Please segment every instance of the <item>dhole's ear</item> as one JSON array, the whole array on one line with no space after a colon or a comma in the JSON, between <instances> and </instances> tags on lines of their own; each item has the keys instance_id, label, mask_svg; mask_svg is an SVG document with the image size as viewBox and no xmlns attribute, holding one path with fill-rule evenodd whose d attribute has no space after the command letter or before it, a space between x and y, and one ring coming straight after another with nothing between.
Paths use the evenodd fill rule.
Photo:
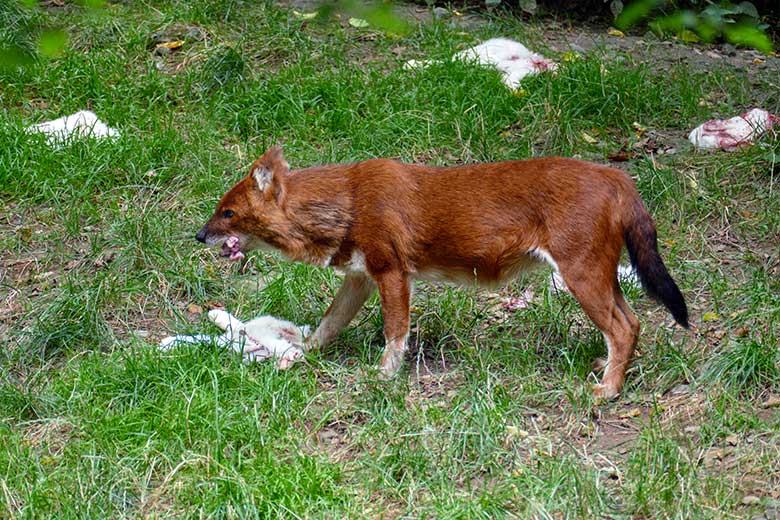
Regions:
<instances>
[{"instance_id":1,"label":"dhole's ear","mask_svg":"<svg viewBox=\"0 0 780 520\"><path fill-rule=\"evenodd\" d=\"M284 192L284 177L290 170L290 166L284 159L281 148L273 147L263 154L252 166L252 176L257 184L258 189L266 194L269 188L273 188L273 192L277 199L281 198Z\"/></svg>"},{"instance_id":2,"label":"dhole's ear","mask_svg":"<svg viewBox=\"0 0 780 520\"><path fill-rule=\"evenodd\" d=\"M270 187L274 187L274 193L278 199L282 194L284 181L283 177L289 173L289 165L284 159L281 148L277 147L272 147L253 163L251 174L260 190L266 192Z\"/></svg>"},{"instance_id":3,"label":"dhole's ear","mask_svg":"<svg viewBox=\"0 0 780 520\"><path fill-rule=\"evenodd\" d=\"M273 172L267 169L262 166L254 166L252 171L252 175L256 182L259 189L264 192L270 187L273 182Z\"/></svg>"}]
</instances>

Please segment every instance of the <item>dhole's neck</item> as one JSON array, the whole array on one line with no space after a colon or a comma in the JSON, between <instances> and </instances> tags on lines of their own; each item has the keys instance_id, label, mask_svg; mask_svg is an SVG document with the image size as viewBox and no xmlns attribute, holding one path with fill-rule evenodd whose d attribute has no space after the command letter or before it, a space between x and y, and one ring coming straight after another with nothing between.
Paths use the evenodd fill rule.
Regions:
<instances>
[{"instance_id":1,"label":"dhole's neck","mask_svg":"<svg viewBox=\"0 0 780 520\"><path fill-rule=\"evenodd\" d=\"M353 201L346 176L341 172L330 169L308 169L304 171L293 172L288 178L286 194L283 207L286 222L281 249L290 259L323 266L329 265L334 256L338 256L343 244L347 241L353 218Z\"/></svg>"}]
</instances>

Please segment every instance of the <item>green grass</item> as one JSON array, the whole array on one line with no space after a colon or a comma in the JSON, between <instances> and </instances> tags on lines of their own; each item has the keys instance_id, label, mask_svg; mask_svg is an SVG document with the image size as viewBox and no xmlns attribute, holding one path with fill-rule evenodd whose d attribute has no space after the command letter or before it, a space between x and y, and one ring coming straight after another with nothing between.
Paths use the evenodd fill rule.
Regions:
<instances>
[{"instance_id":1,"label":"green grass","mask_svg":"<svg viewBox=\"0 0 780 520\"><path fill-rule=\"evenodd\" d=\"M247 517L336 518L739 518L759 514L780 498L778 414L761 404L780 391L780 264L779 140L770 136L740 153L697 153L682 141L687 130L713 114L730 115L757 104L780 113L775 75L752 76L724 66L702 71L679 63L664 69L601 48L562 65L557 74L527 78L518 96L506 90L495 72L448 61L412 72L400 68L406 57L443 58L491 35L543 42L539 27L504 15L467 30L447 22L416 22L402 38L353 28L334 19L304 25L290 11L272 4L223 0L215 2L116 3L95 14L76 7L8 11L0 17L10 27L65 26L71 38L64 55L20 69L0 69L0 316L0 511L0 518ZM572 299L552 291L545 273L530 274L505 294L530 286L537 294L531 309L499 313L487 292L421 284L415 293L411 353L404 374L390 382L379 382L372 369L382 353L382 319L376 296L334 346L281 373L268 364L246 366L233 355L208 344L161 353L153 346L163 335L215 331L202 315L188 313L188 306L224 304L241 318L266 313L315 325L338 287L339 277L329 271L252 253L245 267L229 265L193 239L220 196L270 144L281 144L292 167L385 156L440 165L561 154L603 162L623 147L630 149L648 135L664 149L674 145L677 154L641 154L625 164L657 222L663 256L690 302L693 327L688 333L672 326L668 314L635 289L626 292L643 325L638 355L620 400L599 405L590 399L591 361L604 353L603 340ZM116 142L76 142L54 150L23 130L25 126L89 107L123 134ZM178 25L201 26L206 36L158 60L148 35ZM757 495L760 504L742 505L744 495Z\"/></svg>"}]
</instances>

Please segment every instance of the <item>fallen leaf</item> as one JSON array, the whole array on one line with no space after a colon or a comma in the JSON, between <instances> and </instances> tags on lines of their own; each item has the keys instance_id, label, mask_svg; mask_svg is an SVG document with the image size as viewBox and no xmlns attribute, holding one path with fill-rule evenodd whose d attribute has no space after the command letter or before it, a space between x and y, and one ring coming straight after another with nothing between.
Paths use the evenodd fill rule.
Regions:
<instances>
[{"instance_id":1,"label":"fallen leaf","mask_svg":"<svg viewBox=\"0 0 780 520\"><path fill-rule=\"evenodd\" d=\"M756 505L761 503L761 499L757 496L753 495L747 495L745 496L744 496L741 502L744 505Z\"/></svg>"},{"instance_id":2,"label":"fallen leaf","mask_svg":"<svg viewBox=\"0 0 780 520\"><path fill-rule=\"evenodd\" d=\"M634 152L630 152L624 148L621 149L607 157L610 161L617 162L624 162L637 157Z\"/></svg>"},{"instance_id":3,"label":"fallen leaf","mask_svg":"<svg viewBox=\"0 0 780 520\"><path fill-rule=\"evenodd\" d=\"M512 425L508 425L506 428L508 435L512 437L522 438L526 438L530 435L527 431L520 429L516 426Z\"/></svg>"},{"instance_id":4,"label":"fallen leaf","mask_svg":"<svg viewBox=\"0 0 780 520\"><path fill-rule=\"evenodd\" d=\"M309 20L314 18L318 15L317 11L309 13L304 13L294 10L293 9L292 14L296 17L305 20Z\"/></svg>"},{"instance_id":5,"label":"fallen leaf","mask_svg":"<svg viewBox=\"0 0 780 520\"><path fill-rule=\"evenodd\" d=\"M596 139L587 133L583 131L581 135L582 135L583 140L590 144L594 144L598 142L597 139Z\"/></svg>"},{"instance_id":6,"label":"fallen leaf","mask_svg":"<svg viewBox=\"0 0 780 520\"><path fill-rule=\"evenodd\" d=\"M193 314L202 314L203 310L202 307L196 304L193 303L188 305L187 309L188 313Z\"/></svg>"},{"instance_id":7,"label":"fallen leaf","mask_svg":"<svg viewBox=\"0 0 780 520\"><path fill-rule=\"evenodd\" d=\"M721 319L721 317L715 312L707 312L702 315L702 320L706 322L717 321Z\"/></svg>"},{"instance_id":8,"label":"fallen leaf","mask_svg":"<svg viewBox=\"0 0 780 520\"><path fill-rule=\"evenodd\" d=\"M564 62L572 62L578 60L580 56L575 52L571 51L566 51L568 52L564 52L560 59Z\"/></svg>"},{"instance_id":9,"label":"fallen leaf","mask_svg":"<svg viewBox=\"0 0 780 520\"><path fill-rule=\"evenodd\" d=\"M172 41L160 43L155 46L155 48L165 48L173 50L178 49L184 44L184 42L180 40L175 40L177 41Z\"/></svg>"},{"instance_id":10,"label":"fallen leaf","mask_svg":"<svg viewBox=\"0 0 780 520\"><path fill-rule=\"evenodd\" d=\"M636 417L641 415L641 410L638 408L634 408L620 415L619 418L624 419L626 419Z\"/></svg>"},{"instance_id":11,"label":"fallen leaf","mask_svg":"<svg viewBox=\"0 0 780 520\"><path fill-rule=\"evenodd\" d=\"M760 58L756 57L757 58L754 58L753 62L755 65L759 65L764 63L766 61Z\"/></svg>"},{"instance_id":12,"label":"fallen leaf","mask_svg":"<svg viewBox=\"0 0 780 520\"><path fill-rule=\"evenodd\" d=\"M608 34L612 36L620 38L624 38L625 37L625 33L617 29L612 28L608 30Z\"/></svg>"},{"instance_id":13,"label":"fallen leaf","mask_svg":"<svg viewBox=\"0 0 780 520\"><path fill-rule=\"evenodd\" d=\"M726 437L725 440L729 445L735 446L739 444L739 437L735 434L733 434Z\"/></svg>"},{"instance_id":14,"label":"fallen leaf","mask_svg":"<svg viewBox=\"0 0 780 520\"><path fill-rule=\"evenodd\" d=\"M365 28L369 26L369 22L367 20L359 18L351 17L348 21L349 25L356 28Z\"/></svg>"}]
</instances>

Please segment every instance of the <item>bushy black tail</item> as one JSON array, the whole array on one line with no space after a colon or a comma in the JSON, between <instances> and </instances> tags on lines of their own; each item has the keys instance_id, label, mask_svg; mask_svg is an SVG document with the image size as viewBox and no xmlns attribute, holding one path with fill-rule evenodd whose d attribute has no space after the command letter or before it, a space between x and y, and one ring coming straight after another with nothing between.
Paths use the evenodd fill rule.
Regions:
<instances>
[{"instance_id":1,"label":"bushy black tail","mask_svg":"<svg viewBox=\"0 0 780 520\"><path fill-rule=\"evenodd\" d=\"M630 209L624 233L626 245L631 263L637 273L643 287L650 297L661 303L670 311L676 322L688 329L688 311L684 298L675 282L670 275L659 254L657 246L657 236L655 227L649 214L638 198Z\"/></svg>"}]
</instances>

